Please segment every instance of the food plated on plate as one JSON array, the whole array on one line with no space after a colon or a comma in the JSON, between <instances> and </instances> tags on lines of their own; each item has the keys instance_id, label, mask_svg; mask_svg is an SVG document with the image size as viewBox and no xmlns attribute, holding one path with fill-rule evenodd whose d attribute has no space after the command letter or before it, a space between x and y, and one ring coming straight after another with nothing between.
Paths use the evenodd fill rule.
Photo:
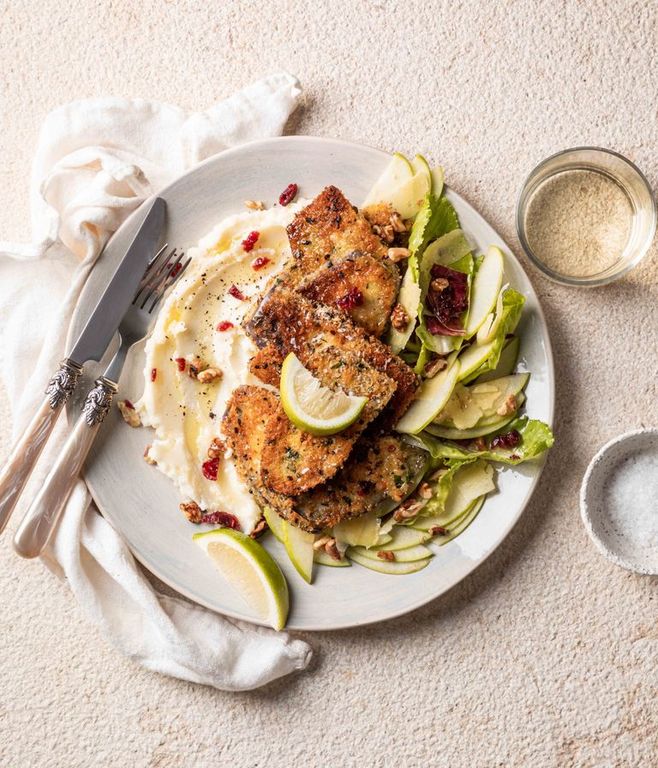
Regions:
<instances>
[{"instance_id":1,"label":"food plated on plate","mask_svg":"<svg viewBox=\"0 0 658 768\"><path fill-rule=\"evenodd\" d=\"M251 200L243 211L224 221L192 250L190 266L164 303L146 347L145 392L134 408L122 404L129 418L156 430L146 458L174 481L181 494L181 507L191 522L221 528L196 535L218 566L254 602L256 594L283 593L273 559L249 536L260 536L268 529L281 540L301 577L311 582L314 564L340 566L358 565L387 574L413 573L427 566L435 552L427 544L445 544L466 528L479 513L486 495L495 490L495 466L534 459L553 443L549 427L522 414L528 372L515 373L519 343L514 333L525 301L504 279L504 255L495 247L478 256L443 190L442 171L431 171L423 159L395 155L359 210L331 184L309 201L296 200L294 184L270 209ZM281 627L284 601L263 601L262 615Z\"/></svg>"}]
</instances>

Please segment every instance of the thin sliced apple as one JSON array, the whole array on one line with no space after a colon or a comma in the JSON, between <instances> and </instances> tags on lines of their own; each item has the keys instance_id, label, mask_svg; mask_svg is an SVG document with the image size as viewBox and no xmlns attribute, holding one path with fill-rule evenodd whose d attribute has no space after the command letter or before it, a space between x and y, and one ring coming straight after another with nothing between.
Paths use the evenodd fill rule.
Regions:
<instances>
[{"instance_id":1,"label":"thin sliced apple","mask_svg":"<svg viewBox=\"0 0 658 768\"><path fill-rule=\"evenodd\" d=\"M416 434L424 429L441 411L449 399L460 375L460 361L455 358L447 368L439 373L433 378L427 379L421 384L415 400L395 428L399 432L411 434Z\"/></svg>"},{"instance_id":2,"label":"thin sliced apple","mask_svg":"<svg viewBox=\"0 0 658 768\"><path fill-rule=\"evenodd\" d=\"M412 562L425 559L434 555L431 551L421 544L396 551L394 552L395 562ZM370 550L361 547L357 547L352 550L362 556L372 560L383 560L377 551ZM383 550L387 552L392 550Z\"/></svg>"},{"instance_id":3,"label":"thin sliced apple","mask_svg":"<svg viewBox=\"0 0 658 768\"><path fill-rule=\"evenodd\" d=\"M387 339L393 353L396 354L401 351L405 347L415 328L418 311L421 299L421 289L413 274L412 269L408 268L403 278L397 301L404 308L409 318L408 326L402 331L396 329L391 325Z\"/></svg>"},{"instance_id":4,"label":"thin sliced apple","mask_svg":"<svg viewBox=\"0 0 658 768\"><path fill-rule=\"evenodd\" d=\"M265 507L263 511L264 516L269 528L276 539L283 543L284 543L285 529L286 521L282 518L270 507Z\"/></svg>"},{"instance_id":5,"label":"thin sliced apple","mask_svg":"<svg viewBox=\"0 0 658 768\"><path fill-rule=\"evenodd\" d=\"M513 420L516 416L516 411L512 415L500 418L497 422L488 423L484 423L468 429L460 429L444 426L434 423L427 426L427 431L434 436L449 440L469 440L488 435L500 430ZM524 395L520 395L516 403L520 406L525 399Z\"/></svg>"},{"instance_id":6,"label":"thin sliced apple","mask_svg":"<svg viewBox=\"0 0 658 768\"><path fill-rule=\"evenodd\" d=\"M379 519L373 511L355 518L343 521L334 526L333 531L333 535L338 543L349 546L359 546L367 548L378 544L381 523Z\"/></svg>"},{"instance_id":7,"label":"thin sliced apple","mask_svg":"<svg viewBox=\"0 0 658 768\"><path fill-rule=\"evenodd\" d=\"M432 193L436 198L440 197L443 191L444 185L444 170L441 166L437 166L431 169L432 183Z\"/></svg>"},{"instance_id":8,"label":"thin sliced apple","mask_svg":"<svg viewBox=\"0 0 658 768\"><path fill-rule=\"evenodd\" d=\"M421 155L418 154L411 160L411 164L414 174L422 174L426 176L429 184L428 191L432 191L432 176L429 164L425 158Z\"/></svg>"},{"instance_id":9,"label":"thin sliced apple","mask_svg":"<svg viewBox=\"0 0 658 768\"><path fill-rule=\"evenodd\" d=\"M474 277L471 293L469 311L465 329L465 338L471 338L485 321L496 305L501 289L504 271L504 257L500 249L494 246L490 246Z\"/></svg>"},{"instance_id":10,"label":"thin sliced apple","mask_svg":"<svg viewBox=\"0 0 658 768\"><path fill-rule=\"evenodd\" d=\"M324 551L322 550L314 551L314 562L317 564L332 567L351 567L351 562L346 557L342 557L340 560L336 560Z\"/></svg>"},{"instance_id":11,"label":"thin sliced apple","mask_svg":"<svg viewBox=\"0 0 658 768\"><path fill-rule=\"evenodd\" d=\"M421 570L429 564L431 557L411 562L397 562L377 559L373 560L349 549L348 554L351 560L364 567L377 572L389 575L404 575L416 572Z\"/></svg>"},{"instance_id":12,"label":"thin sliced apple","mask_svg":"<svg viewBox=\"0 0 658 768\"><path fill-rule=\"evenodd\" d=\"M458 378L459 381L465 379L478 369L489 357L492 353L496 345L496 340L482 345L475 343L468 347L459 357L460 368Z\"/></svg>"},{"instance_id":13,"label":"thin sliced apple","mask_svg":"<svg viewBox=\"0 0 658 768\"><path fill-rule=\"evenodd\" d=\"M424 173L416 173L411 179L396 188L392 189L388 196L383 202L389 202L393 209L398 212L403 219L413 219L418 213L426 196L430 190L431 183L431 178Z\"/></svg>"},{"instance_id":14,"label":"thin sliced apple","mask_svg":"<svg viewBox=\"0 0 658 768\"><path fill-rule=\"evenodd\" d=\"M485 497L482 497L475 502L466 515L462 516L445 535L437 535L431 542L440 546L448 543L464 531L472 523L479 513L484 503Z\"/></svg>"},{"instance_id":15,"label":"thin sliced apple","mask_svg":"<svg viewBox=\"0 0 658 768\"><path fill-rule=\"evenodd\" d=\"M428 536L404 526L396 526L391 531L392 538L391 541L372 548L373 552L384 550L391 551L396 551L421 544L429 538Z\"/></svg>"},{"instance_id":16,"label":"thin sliced apple","mask_svg":"<svg viewBox=\"0 0 658 768\"><path fill-rule=\"evenodd\" d=\"M515 336L504 345L498 364L494 370L485 372L477 378L477 382L480 383L496 379L513 373L517 363L520 345L520 338Z\"/></svg>"},{"instance_id":17,"label":"thin sliced apple","mask_svg":"<svg viewBox=\"0 0 658 768\"><path fill-rule=\"evenodd\" d=\"M389 201L393 191L398 189L413 178L415 172L411 164L403 154L395 152L390 161L369 192L363 204L363 207Z\"/></svg>"},{"instance_id":18,"label":"thin sliced apple","mask_svg":"<svg viewBox=\"0 0 658 768\"><path fill-rule=\"evenodd\" d=\"M314 555L313 543L315 539L315 535L302 530L284 520L284 538L283 542L287 553L293 565L301 577L309 584L312 582Z\"/></svg>"}]
</instances>

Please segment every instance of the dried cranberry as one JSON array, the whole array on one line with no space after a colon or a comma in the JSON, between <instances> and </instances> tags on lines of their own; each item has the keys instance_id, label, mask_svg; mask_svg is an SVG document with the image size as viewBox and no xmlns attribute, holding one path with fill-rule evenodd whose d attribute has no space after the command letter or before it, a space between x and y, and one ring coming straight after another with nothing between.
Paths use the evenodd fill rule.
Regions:
<instances>
[{"instance_id":1,"label":"dried cranberry","mask_svg":"<svg viewBox=\"0 0 658 768\"><path fill-rule=\"evenodd\" d=\"M345 310L349 310L362 305L363 303L363 295L359 289L352 286L344 296L337 299L336 303L339 308Z\"/></svg>"},{"instance_id":2,"label":"dried cranberry","mask_svg":"<svg viewBox=\"0 0 658 768\"><path fill-rule=\"evenodd\" d=\"M214 458L203 462L202 467L202 472L205 478L212 481L216 481L218 473L219 465L219 458Z\"/></svg>"},{"instance_id":3,"label":"dried cranberry","mask_svg":"<svg viewBox=\"0 0 658 768\"><path fill-rule=\"evenodd\" d=\"M224 332L233 328L234 328L234 324L232 322L228 321L221 321L216 325L216 330L220 332Z\"/></svg>"},{"instance_id":4,"label":"dried cranberry","mask_svg":"<svg viewBox=\"0 0 658 768\"><path fill-rule=\"evenodd\" d=\"M431 270L432 281L437 280L448 284L441 290L434 290L431 282L427 295L427 305L432 314L425 319L427 327L431 334L452 335L461 335L463 331L461 317L468 307L468 278L466 274L439 264L434 264Z\"/></svg>"},{"instance_id":5,"label":"dried cranberry","mask_svg":"<svg viewBox=\"0 0 658 768\"><path fill-rule=\"evenodd\" d=\"M177 365L178 370L181 372L185 371L186 366L186 362L185 358L181 357L175 359L175 361Z\"/></svg>"},{"instance_id":6,"label":"dried cranberry","mask_svg":"<svg viewBox=\"0 0 658 768\"><path fill-rule=\"evenodd\" d=\"M297 194L298 190L298 185L294 183L290 183L282 192L279 197L279 204L283 206L287 206L294 199Z\"/></svg>"},{"instance_id":7,"label":"dried cranberry","mask_svg":"<svg viewBox=\"0 0 658 768\"><path fill-rule=\"evenodd\" d=\"M134 406L131 401L127 400L124 400L124 403L127 408L131 410L135 410Z\"/></svg>"},{"instance_id":8,"label":"dried cranberry","mask_svg":"<svg viewBox=\"0 0 658 768\"><path fill-rule=\"evenodd\" d=\"M228 292L230 295L239 300L244 301L246 300L246 296L233 284L229 289Z\"/></svg>"},{"instance_id":9,"label":"dried cranberry","mask_svg":"<svg viewBox=\"0 0 658 768\"><path fill-rule=\"evenodd\" d=\"M150 378L151 382L154 382L156 380L157 374L157 368L152 368L151 371Z\"/></svg>"},{"instance_id":10,"label":"dried cranberry","mask_svg":"<svg viewBox=\"0 0 658 768\"><path fill-rule=\"evenodd\" d=\"M182 265L179 261L178 263L174 265L170 271L170 277L174 278L178 275L182 268Z\"/></svg>"},{"instance_id":11,"label":"dried cranberry","mask_svg":"<svg viewBox=\"0 0 658 768\"><path fill-rule=\"evenodd\" d=\"M497 436L492 439L489 447L493 449L498 448L508 448L506 449L517 447L521 442L521 434L515 429L513 429L508 432Z\"/></svg>"},{"instance_id":12,"label":"dried cranberry","mask_svg":"<svg viewBox=\"0 0 658 768\"><path fill-rule=\"evenodd\" d=\"M235 516L229 513L221 511L217 511L215 512L205 513L203 514L200 522L207 524L217 524L223 527L231 528L237 530L242 530L239 522Z\"/></svg>"},{"instance_id":13,"label":"dried cranberry","mask_svg":"<svg viewBox=\"0 0 658 768\"><path fill-rule=\"evenodd\" d=\"M270 263L270 258L263 256L255 258L251 265L253 269L257 271L261 269Z\"/></svg>"},{"instance_id":14,"label":"dried cranberry","mask_svg":"<svg viewBox=\"0 0 658 768\"><path fill-rule=\"evenodd\" d=\"M257 231L252 231L242 242L242 246L245 252L250 252L254 247L260 236L260 233Z\"/></svg>"}]
</instances>

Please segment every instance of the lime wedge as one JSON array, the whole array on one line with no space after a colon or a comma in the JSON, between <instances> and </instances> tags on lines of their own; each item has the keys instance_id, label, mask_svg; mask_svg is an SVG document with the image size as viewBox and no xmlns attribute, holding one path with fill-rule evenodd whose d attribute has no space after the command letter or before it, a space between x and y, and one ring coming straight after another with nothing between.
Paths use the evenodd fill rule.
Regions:
<instances>
[{"instance_id":1,"label":"lime wedge","mask_svg":"<svg viewBox=\"0 0 658 768\"><path fill-rule=\"evenodd\" d=\"M335 391L323 386L301 363L294 353L290 353L283 363L280 381L280 393L282 405L287 416L298 428L315 435L329 435L337 433L347 428L357 420L368 398L349 395L341 391Z\"/></svg>"},{"instance_id":2,"label":"lime wedge","mask_svg":"<svg viewBox=\"0 0 658 768\"><path fill-rule=\"evenodd\" d=\"M281 630L285 625L289 608L289 600L288 587L283 573L273 558L259 543L243 533L229 528L222 528L192 535L195 542L206 552L222 575L236 590L250 607L256 611L262 620L277 630Z\"/></svg>"}]
</instances>

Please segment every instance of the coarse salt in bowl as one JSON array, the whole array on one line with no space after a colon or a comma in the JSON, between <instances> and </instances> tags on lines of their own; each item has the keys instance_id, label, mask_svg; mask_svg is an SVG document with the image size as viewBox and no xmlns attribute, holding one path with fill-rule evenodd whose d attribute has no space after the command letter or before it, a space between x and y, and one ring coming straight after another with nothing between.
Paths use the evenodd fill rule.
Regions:
<instances>
[{"instance_id":1,"label":"coarse salt in bowl","mask_svg":"<svg viewBox=\"0 0 658 768\"><path fill-rule=\"evenodd\" d=\"M639 573L654 575L658 574L658 429L643 429L621 435L603 446L590 463L581 487L580 502L582 519L589 534L601 552L617 565Z\"/></svg>"}]
</instances>

